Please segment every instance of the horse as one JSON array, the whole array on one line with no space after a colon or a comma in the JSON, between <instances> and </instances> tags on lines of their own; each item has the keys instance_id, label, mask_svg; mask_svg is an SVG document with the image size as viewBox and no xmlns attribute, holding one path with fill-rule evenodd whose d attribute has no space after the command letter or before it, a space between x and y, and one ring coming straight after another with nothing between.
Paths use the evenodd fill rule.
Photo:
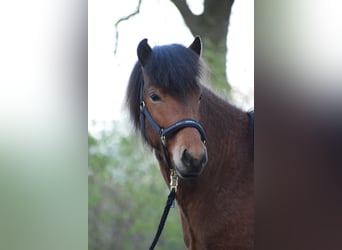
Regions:
<instances>
[{"instance_id":1,"label":"horse","mask_svg":"<svg viewBox=\"0 0 342 250\"><path fill-rule=\"evenodd\" d=\"M142 134L143 141L152 149L159 163L161 173L166 183L170 187L170 171L174 169L178 178L176 200L180 213L184 241L187 249L193 250L216 249L254 249L254 211L253 148L253 124L254 118L247 112L234 106L212 90L207 83L207 68L201 56L202 50L202 40L197 36L189 47L178 44L170 44L151 48L147 39L142 39L137 48L137 60L130 76L126 92L126 102L132 124L136 131ZM164 133L167 129L168 134Z\"/></svg>"}]
</instances>

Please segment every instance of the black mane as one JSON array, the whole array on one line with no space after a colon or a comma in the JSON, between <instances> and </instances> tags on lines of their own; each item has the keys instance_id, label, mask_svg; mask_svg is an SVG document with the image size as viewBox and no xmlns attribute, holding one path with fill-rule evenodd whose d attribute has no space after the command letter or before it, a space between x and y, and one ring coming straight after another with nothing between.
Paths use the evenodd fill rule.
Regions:
<instances>
[{"instance_id":1,"label":"black mane","mask_svg":"<svg viewBox=\"0 0 342 250\"><path fill-rule=\"evenodd\" d=\"M163 90L178 100L183 100L196 89L199 88L199 80L202 76L203 68L200 58L195 52L190 49L178 44L170 44L172 45L158 46L154 47L151 54L144 67L144 71L150 80L150 84ZM126 93L126 100L129 110L131 119L136 129L139 129L140 125L139 92L139 88L143 81L143 74L141 66L139 62L137 62L134 67L131 74Z\"/></svg>"}]
</instances>

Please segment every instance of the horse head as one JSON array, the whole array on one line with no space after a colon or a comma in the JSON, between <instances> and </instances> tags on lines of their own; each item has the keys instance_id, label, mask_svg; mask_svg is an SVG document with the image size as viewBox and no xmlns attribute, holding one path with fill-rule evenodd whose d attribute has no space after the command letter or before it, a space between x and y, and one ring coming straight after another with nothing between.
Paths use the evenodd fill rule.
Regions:
<instances>
[{"instance_id":1,"label":"horse head","mask_svg":"<svg viewBox=\"0 0 342 250\"><path fill-rule=\"evenodd\" d=\"M199 37L196 37L193 43L187 48L177 44L152 48L147 44L147 39L142 40L138 46L137 53L142 75L142 80L140 94L144 106L152 123L147 119L143 119L144 135L148 143L156 150L162 150L162 144L160 138L160 131L183 121L189 121L190 126L180 126L167 136L165 144L170 156L170 160L178 175L183 178L188 178L195 177L201 174L207 163L208 159L203 130L197 121L200 121L199 109L201 104L202 90L200 82L201 74L201 62L200 58L201 50L201 41ZM161 128L158 134L158 127Z\"/></svg>"}]
</instances>

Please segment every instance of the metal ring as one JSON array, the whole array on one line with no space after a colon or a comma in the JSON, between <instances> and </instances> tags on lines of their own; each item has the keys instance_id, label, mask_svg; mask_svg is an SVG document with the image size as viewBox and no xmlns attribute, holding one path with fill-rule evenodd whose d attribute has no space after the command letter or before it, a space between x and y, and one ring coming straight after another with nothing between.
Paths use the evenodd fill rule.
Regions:
<instances>
[{"instance_id":1,"label":"metal ring","mask_svg":"<svg viewBox=\"0 0 342 250\"><path fill-rule=\"evenodd\" d=\"M163 134L160 138L163 145L166 146L166 138Z\"/></svg>"},{"instance_id":2,"label":"metal ring","mask_svg":"<svg viewBox=\"0 0 342 250\"><path fill-rule=\"evenodd\" d=\"M145 105L144 101L141 101L140 104L140 110L142 110L145 106Z\"/></svg>"}]
</instances>

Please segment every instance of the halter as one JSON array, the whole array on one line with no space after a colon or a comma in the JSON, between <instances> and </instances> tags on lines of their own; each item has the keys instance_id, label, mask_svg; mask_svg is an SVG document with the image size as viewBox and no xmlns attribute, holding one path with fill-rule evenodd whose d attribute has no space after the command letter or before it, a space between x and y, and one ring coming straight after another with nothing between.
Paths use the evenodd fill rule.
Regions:
<instances>
[{"instance_id":1,"label":"halter","mask_svg":"<svg viewBox=\"0 0 342 250\"><path fill-rule=\"evenodd\" d=\"M180 130L187 127L192 127L198 130L200 134L202 142L205 144L206 142L206 137L205 132L203 128L196 120L190 119L183 119L178 121L166 128L160 127L157 122L156 122L148 111L144 101L143 94L144 82L142 81L140 86L139 97L140 105L140 109L141 129L145 139L147 139L145 131L145 117L152 127L159 136L162 144L168 170L172 172L172 166L167 148L166 141L167 137L178 132ZM171 180L172 183L172 177Z\"/></svg>"}]
</instances>

